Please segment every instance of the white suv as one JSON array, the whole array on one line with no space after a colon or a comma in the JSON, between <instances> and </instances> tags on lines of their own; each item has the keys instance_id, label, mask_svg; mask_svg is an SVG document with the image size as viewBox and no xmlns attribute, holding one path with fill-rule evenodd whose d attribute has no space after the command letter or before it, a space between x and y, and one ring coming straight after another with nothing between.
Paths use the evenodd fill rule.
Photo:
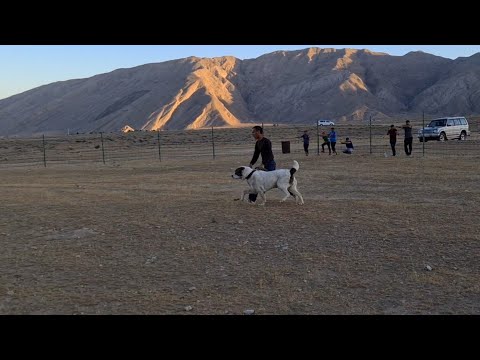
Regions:
<instances>
[{"instance_id":1,"label":"white suv","mask_svg":"<svg viewBox=\"0 0 480 360\"><path fill-rule=\"evenodd\" d=\"M328 120L318 120L318 125L321 126L332 126L336 124L332 121Z\"/></svg>"},{"instance_id":2,"label":"white suv","mask_svg":"<svg viewBox=\"0 0 480 360\"><path fill-rule=\"evenodd\" d=\"M466 136L470 136L469 125L467 119L464 117L445 117L432 120L425 128L418 131L418 138L421 143L425 137L425 142L429 140L436 140L443 141L447 140L452 139L466 140Z\"/></svg>"}]
</instances>

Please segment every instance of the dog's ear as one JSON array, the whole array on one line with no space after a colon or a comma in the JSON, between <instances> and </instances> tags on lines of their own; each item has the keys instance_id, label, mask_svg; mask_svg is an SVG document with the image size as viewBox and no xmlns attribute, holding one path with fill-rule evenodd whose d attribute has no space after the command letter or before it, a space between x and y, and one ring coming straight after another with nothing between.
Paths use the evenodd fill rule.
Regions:
<instances>
[{"instance_id":1,"label":"dog's ear","mask_svg":"<svg viewBox=\"0 0 480 360\"><path fill-rule=\"evenodd\" d=\"M246 167L240 167L235 170L235 175L239 177L242 177L243 176L243 172L245 168Z\"/></svg>"}]
</instances>

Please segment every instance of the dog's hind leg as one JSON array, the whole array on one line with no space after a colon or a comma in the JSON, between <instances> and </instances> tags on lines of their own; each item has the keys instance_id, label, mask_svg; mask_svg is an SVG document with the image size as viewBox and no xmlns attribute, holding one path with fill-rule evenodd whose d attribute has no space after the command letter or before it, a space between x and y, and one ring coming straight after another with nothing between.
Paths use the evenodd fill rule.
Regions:
<instances>
[{"instance_id":1,"label":"dog's hind leg","mask_svg":"<svg viewBox=\"0 0 480 360\"><path fill-rule=\"evenodd\" d=\"M287 187L288 186L284 186L282 185L277 187L285 194L284 198L282 198L280 202L285 202L288 198L290 195L290 193Z\"/></svg>"},{"instance_id":2,"label":"dog's hind leg","mask_svg":"<svg viewBox=\"0 0 480 360\"><path fill-rule=\"evenodd\" d=\"M302 205L305 203L301 194L296 187L296 182L293 183L288 190L295 198L297 204Z\"/></svg>"}]
</instances>

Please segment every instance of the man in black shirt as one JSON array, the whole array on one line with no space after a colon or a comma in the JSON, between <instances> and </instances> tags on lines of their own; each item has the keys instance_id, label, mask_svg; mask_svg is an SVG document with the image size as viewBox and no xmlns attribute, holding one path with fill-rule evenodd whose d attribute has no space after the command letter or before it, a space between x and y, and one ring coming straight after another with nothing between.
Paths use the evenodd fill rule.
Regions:
<instances>
[{"instance_id":1,"label":"man in black shirt","mask_svg":"<svg viewBox=\"0 0 480 360\"><path fill-rule=\"evenodd\" d=\"M405 132L404 145L404 149L407 156L410 156L412 152L412 146L413 138L412 131L412 127L409 120L407 120L405 125L402 126Z\"/></svg>"},{"instance_id":2,"label":"man in black shirt","mask_svg":"<svg viewBox=\"0 0 480 360\"><path fill-rule=\"evenodd\" d=\"M395 149L397 137L397 130L393 124L392 124L387 132L387 136L388 134L390 138L390 143L392 151L393 156L396 156L396 149Z\"/></svg>"},{"instance_id":3,"label":"man in black shirt","mask_svg":"<svg viewBox=\"0 0 480 360\"><path fill-rule=\"evenodd\" d=\"M270 140L263 136L263 128L259 126L252 127L252 134L256 141L254 154L250 163L251 169L257 161L261 154L262 160L262 165L267 171L271 171L275 170L276 166L272 150L272 145Z\"/></svg>"},{"instance_id":4,"label":"man in black shirt","mask_svg":"<svg viewBox=\"0 0 480 360\"><path fill-rule=\"evenodd\" d=\"M299 137L303 139L303 142L305 154L307 157L309 154L309 149L308 151L309 145L309 137L308 130L305 130L303 135Z\"/></svg>"},{"instance_id":5,"label":"man in black shirt","mask_svg":"<svg viewBox=\"0 0 480 360\"><path fill-rule=\"evenodd\" d=\"M252 129L252 135L256 140L255 149L254 154L250 163L250 167L253 168L259 157L261 154L263 168L267 171L272 171L276 169L276 165L273 154L271 141L263 136L263 128L260 126L254 126ZM252 202L256 201L257 194L250 194L248 199Z\"/></svg>"}]
</instances>

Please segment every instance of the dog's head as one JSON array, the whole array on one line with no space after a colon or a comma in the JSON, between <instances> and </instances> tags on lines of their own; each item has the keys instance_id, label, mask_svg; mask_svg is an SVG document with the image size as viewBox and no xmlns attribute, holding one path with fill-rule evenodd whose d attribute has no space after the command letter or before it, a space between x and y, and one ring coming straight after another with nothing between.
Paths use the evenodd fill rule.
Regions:
<instances>
[{"instance_id":1,"label":"dog's head","mask_svg":"<svg viewBox=\"0 0 480 360\"><path fill-rule=\"evenodd\" d=\"M247 167L240 167L235 170L234 174L230 175L235 179L244 179L252 170L251 168Z\"/></svg>"}]
</instances>

